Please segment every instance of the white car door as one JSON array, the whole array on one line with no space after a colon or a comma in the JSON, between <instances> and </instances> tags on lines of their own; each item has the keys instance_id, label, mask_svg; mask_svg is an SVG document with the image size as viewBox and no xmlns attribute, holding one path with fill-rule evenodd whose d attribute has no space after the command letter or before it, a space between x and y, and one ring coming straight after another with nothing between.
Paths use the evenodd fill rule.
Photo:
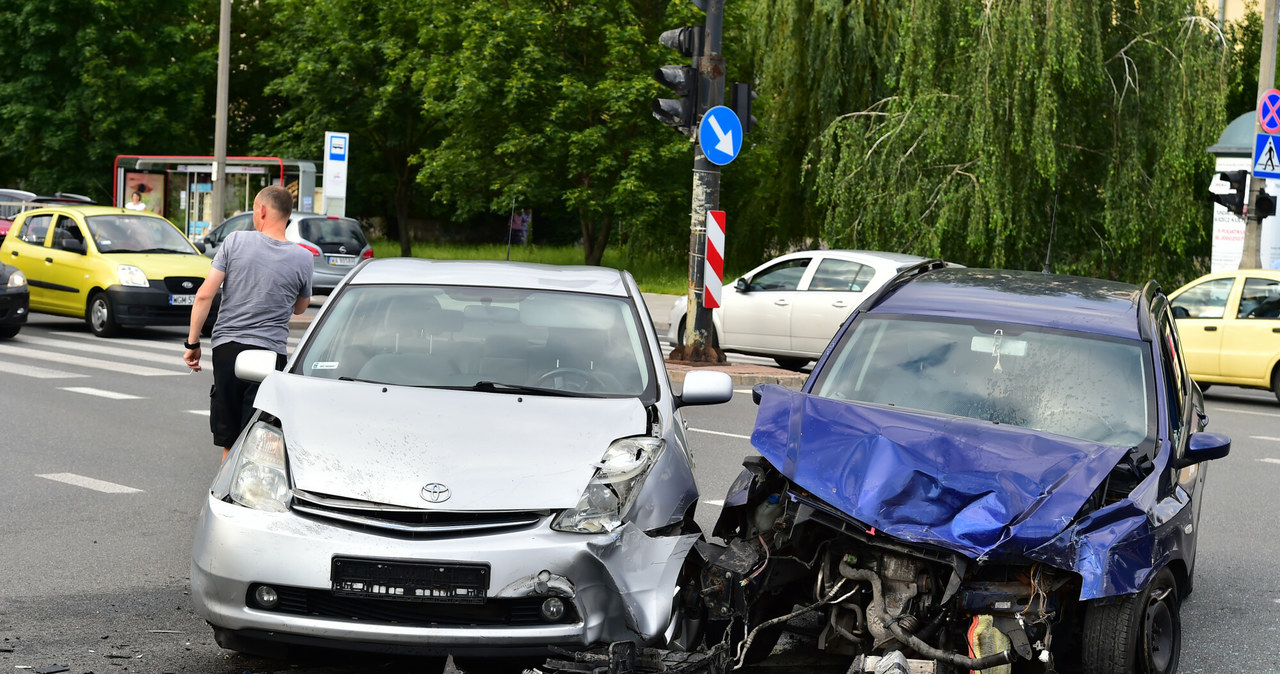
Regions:
<instances>
[{"instance_id":1,"label":"white car door","mask_svg":"<svg viewBox=\"0 0 1280 674\"><path fill-rule=\"evenodd\" d=\"M792 304L800 293L799 288L812 258L808 257L798 257L781 260L743 278L746 288L726 289L722 296L721 321L722 333L719 337L721 347L768 352L788 352L791 348L790 332Z\"/></svg>"},{"instance_id":2,"label":"white car door","mask_svg":"<svg viewBox=\"0 0 1280 674\"><path fill-rule=\"evenodd\" d=\"M815 358L819 356L843 323L868 294L875 274L875 268L854 261L833 257L825 257L818 260L813 275L804 289L796 294L792 304L790 325L792 350Z\"/></svg>"}]
</instances>

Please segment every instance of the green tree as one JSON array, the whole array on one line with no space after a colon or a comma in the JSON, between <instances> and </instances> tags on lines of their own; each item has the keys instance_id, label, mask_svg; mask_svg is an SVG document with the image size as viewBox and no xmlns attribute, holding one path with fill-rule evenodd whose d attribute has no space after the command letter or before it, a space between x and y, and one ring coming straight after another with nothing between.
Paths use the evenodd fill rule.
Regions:
<instances>
[{"instance_id":1,"label":"green tree","mask_svg":"<svg viewBox=\"0 0 1280 674\"><path fill-rule=\"evenodd\" d=\"M273 117L274 131L254 136L254 147L261 151L313 157L321 146L325 131L345 131L351 133L348 193L349 211L369 215L389 203L404 255L410 255L409 221L416 194L416 171L412 158L430 141L435 123L427 118L412 83L415 76L426 69L426 61L432 57L431 45L421 45L412 5L421 4L398 0L370 4L356 0L268 0L266 4L278 34L260 45L259 57L273 63L287 64L264 89L281 103Z\"/></svg>"},{"instance_id":2,"label":"green tree","mask_svg":"<svg viewBox=\"0 0 1280 674\"><path fill-rule=\"evenodd\" d=\"M511 0L504 2L443 2L422 4L423 47L435 52L428 67L417 80L429 118L442 120L444 139L421 153L421 182L462 221L484 213L506 214L512 206L568 210L578 221L586 264L599 264L606 247L620 228L635 236L631 242L649 250L669 243L668 231L687 231L691 153L688 141L651 118L648 105L661 90L651 76L659 58L669 58L656 39L677 17L668 17L666 0L630 0L618 2L556 2L540 0Z\"/></svg>"},{"instance_id":3,"label":"green tree","mask_svg":"<svg viewBox=\"0 0 1280 674\"><path fill-rule=\"evenodd\" d=\"M1205 195L1213 161L1204 151L1221 133L1229 70L1225 38L1207 18L1193 14L1183 3L1058 0L1048 2L951 0L927 3L901 2L881 7L897 16L900 75L891 95L862 110L843 115L822 133L812 157L817 202L824 208L824 236L833 244L932 254L973 265L1039 269L1048 259L1057 271L1134 281L1183 278L1191 272L1192 257L1207 253L1209 202Z\"/></svg>"},{"instance_id":4,"label":"green tree","mask_svg":"<svg viewBox=\"0 0 1280 674\"><path fill-rule=\"evenodd\" d=\"M118 154L195 153L209 147L214 125L210 115L216 47L210 26L217 26L205 3L187 0L50 0L43 2L8 2L0 10L0 21L7 29L0 43L0 124L6 131L0 147L0 183L39 192L76 191L106 201L110 196L113 161Z\"/></svg>"}]
</instances>

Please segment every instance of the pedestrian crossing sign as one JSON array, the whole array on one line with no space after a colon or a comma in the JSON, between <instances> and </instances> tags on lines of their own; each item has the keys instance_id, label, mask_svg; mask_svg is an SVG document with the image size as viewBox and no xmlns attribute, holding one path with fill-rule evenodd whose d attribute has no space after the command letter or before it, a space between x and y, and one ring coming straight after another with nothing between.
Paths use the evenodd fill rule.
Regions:
<instances>
[{"instance_id":1,"label":"pedestrian crossing sign","mask_svg":"<svg viewBox=\"0 0 1280 674\"><path fill-rule=\"evenodd\" d=\"M1280 179L1280 139L1280 135L1260 133L1256 135L1251 174L1258 178L1269 178Z\"/></svg>"}]
</instances>

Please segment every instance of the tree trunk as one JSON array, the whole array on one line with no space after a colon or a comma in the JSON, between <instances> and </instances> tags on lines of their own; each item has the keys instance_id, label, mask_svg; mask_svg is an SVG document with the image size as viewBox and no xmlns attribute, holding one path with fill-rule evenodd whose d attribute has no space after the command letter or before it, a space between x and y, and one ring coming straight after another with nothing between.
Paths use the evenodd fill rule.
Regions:
<instances>
[{"instance_id":1,"label":"tree trunk","mask_svg":"<svg viewBox=\"0 0 1280 674\"><path fill-rule=\"evenodd\" d=\"M598 223L589 221L580 213L583 240L585 264L599 266L611 232L611 218L605 216Z\"/></svg>"}]
</instances>

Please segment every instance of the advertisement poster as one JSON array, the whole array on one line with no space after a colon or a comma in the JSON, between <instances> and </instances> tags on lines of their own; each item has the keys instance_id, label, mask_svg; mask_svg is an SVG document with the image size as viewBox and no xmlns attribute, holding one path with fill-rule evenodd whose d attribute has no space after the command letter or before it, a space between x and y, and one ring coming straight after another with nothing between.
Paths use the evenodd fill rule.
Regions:
<instances>
[{"instance_id":1,"label":"advertisement poster","mask_svg":"<svg viewBox=\"0 0 1280 674\"><path fill-rule=\"evenodd\" d=\"M165 185L166 175L162 173L132 172L126 171L124 175L125 185L125 190L124 194L125 202L121 205L132 210L144 210L161 215L165 215ZM136 202L134 198L135 194L139 195ZM132 204L140 204L140 208Z\"/></svg>"}]
</instances>

